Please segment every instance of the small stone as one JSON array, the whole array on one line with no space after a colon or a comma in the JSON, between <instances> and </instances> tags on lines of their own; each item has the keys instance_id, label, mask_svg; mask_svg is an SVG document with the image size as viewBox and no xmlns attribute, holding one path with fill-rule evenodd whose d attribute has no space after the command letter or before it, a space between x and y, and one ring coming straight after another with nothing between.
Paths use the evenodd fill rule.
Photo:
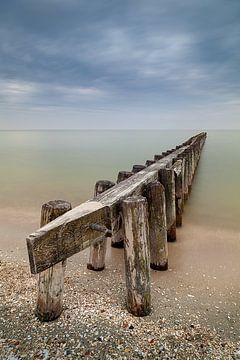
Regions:
<instances>
[{"instance_id":1,"label":"small stone","mask_svg":"<svg viewBox=\"0 0 240 360\"><path fill-rule=\"evenodd\" d=\"M154 342L154 338L148 338L148 343L153 344Z\"/></svg>"},{"instance_id":2,"label":"small stone","mask_svg":"<svg viewBox=\"0 0 240 360\"><path fill-rule=\"evenodd\" d=\"M49 357L49 353L47 349L45 349L42 351L43 355L43 360L47 360Z\"/></svg>"},{"instance_id":3,"label":"small stone","mask_svg":"<svg viewBox=\"0 0 240 360\"><path fill-rule=\"evenodd\" d=\"M240 359L240 350L237 350L234 354L234 355L236 359Z\"/></svg>"}]
</instances>

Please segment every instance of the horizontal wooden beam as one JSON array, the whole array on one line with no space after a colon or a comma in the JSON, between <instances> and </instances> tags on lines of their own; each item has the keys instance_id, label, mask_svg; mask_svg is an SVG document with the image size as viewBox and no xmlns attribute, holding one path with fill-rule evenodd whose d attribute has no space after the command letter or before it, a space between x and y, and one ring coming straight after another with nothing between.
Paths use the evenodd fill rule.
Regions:
<instances>
[{"instance_id":1,"label":"horizontal wooden beam","mask_svg":"<svg viewBox=\"0 0 240 360\"><path fill-rule=\"evenodd\" d=\"M126 198L133 195L141 195L143 188L149 183L158 179L158 173L160 169L172 164L172 160L182 153L182 152L191 145L186 145L176 150L162 159L140 171L101 194L93 199L82 204L69 211L38 230L27 237L27 243L31 272L35 274L40 272L86 248L99 239L99 232L94 229L91 224L98 224L110 229L112 225L114 232L114 218L117 216L121 202ZM199 138L205 135L199 134Z\"/></svg>"},{"instance_id":2,"label":"horizontal wooden beam","mask_svg":"<svg viewBox=\"0 0 240 360\"><path fill-rule=\"evenodd\" d=\"M100 224L110 229L111 225L109 208L97 201L90 201L84 203L61 216L44 226L27 237L27 244L29 257L31 272L35 274L40 272L57 263L75 254L89 246L93 241L102 236L91 224Z\"/></svg>"}]
</instances>

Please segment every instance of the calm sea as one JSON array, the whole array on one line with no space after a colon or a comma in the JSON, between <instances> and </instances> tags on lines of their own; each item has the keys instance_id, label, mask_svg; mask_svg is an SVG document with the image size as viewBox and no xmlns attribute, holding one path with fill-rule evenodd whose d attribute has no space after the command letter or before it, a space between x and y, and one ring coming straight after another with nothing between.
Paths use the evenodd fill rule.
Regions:
<instances>
[{"instance_id":1,"label":"calm sea","mask_svg":"<svg viewBox=\"0 0 240 360\"><path fill-rule=\"evenodd\" d=\"M0 249L25 247L25 236L30 232L38 228L41 204L54 199L65 199L71 201L74 206L92 197L95 180L104 179L115 180L119 170L131 170L132 164L144 164L147 159L152 159L153 155L173 147L197 132L193 131L170 130L166 131L159 130L105 131L94 130L88 131L78 130L74 131L0 131L0 164L1 168L0 181ZM185 222L207 227L240 230L240 200L239 196L240 176L239 156L240 152L240 131L208 131L208 136L194 182L192 192L185 211Z\"/></svg>"}]
</instances>

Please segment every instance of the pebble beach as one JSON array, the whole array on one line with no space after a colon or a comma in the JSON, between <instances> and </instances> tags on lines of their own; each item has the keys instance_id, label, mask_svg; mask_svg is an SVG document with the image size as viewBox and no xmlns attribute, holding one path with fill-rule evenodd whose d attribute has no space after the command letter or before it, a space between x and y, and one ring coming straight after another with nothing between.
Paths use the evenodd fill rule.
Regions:
<instances>
[{"instance_id":1,"label":"pebble beach","mask_svg":"<svg viewBox=\"0 0 240 360\"><path fill-rule=\"evenodd\" d=\"M32 359L44 360L49 359L240 359L239 322L239 313L230 294L228 303L224 303L224 299L218 300L218 289L211 288L211 296L202 290L207 284L195 286L193 277L187 280L187 275L170 268L167 277L152 270L152 312L150 316L139 318L133 316L127 312L125 304L125 282L122 258L122 251L118 249L108 249L108 263L106 269L101 272L93 272L86 269L87 250L82 253L81 264L75 258L68 260L65 282L64 310L61 316L55 321L48 323L41 323L34 315L36 301L37 277L30 274L27 260L20 261L9 254L1 253L0 274L1 283L0 294L1 298L0 307L0 358L9 360ZM111 257L115 257L116 262L109 261ZM208 285L217 280L210 279ZM174 283L170 283L170 278Z\"/></svg>"}]
</instances>

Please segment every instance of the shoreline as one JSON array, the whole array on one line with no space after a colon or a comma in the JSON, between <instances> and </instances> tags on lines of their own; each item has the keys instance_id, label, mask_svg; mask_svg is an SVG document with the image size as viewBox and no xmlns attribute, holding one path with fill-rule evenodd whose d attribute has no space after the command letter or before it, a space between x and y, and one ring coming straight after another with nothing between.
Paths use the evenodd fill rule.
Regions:
<instances>
[{"instance_id":1,"label":"shoreline","mask_svg":"<svg viewBox=\"0 0 240 360\"><path fill-rule=\"evenodd\" d=\"M232 340L223 336L209 327L201 325L198 318L193 314L188 320L184 312L184 307L181 308L174 306L177 313L173 314L170 310L174 301L174 294L166 291L157 307L157 300L164 289L152 285L153 310L150 316L142 318L136 318L127 312L124 302L124 278L122 273L112 265L104 272L96 274L86 270L84 265L79 266L79 270L69 270L66 275L65 284L64 311L57 320L50 323L40 323L34 314L36 295L36 276L30 276L25 265L0 263L0 275L3 280L1 295L3 301L1 307L1 336L0 347L3 359L73 359L78 358L101 359L192 359L192 357L208 359L240 356L238 348L240 342ZM192 302L192 298L188 299Z\"/></svg>"},{"instance_id":2,"label":"shoreline","mask_svg":"<svg viewBox=\"0 0 240 360\"><path fill-rule=\"evenodd\" d=\"M196 357L207 359L232 357L238 359L240 340L240 312L238 308L240 290L238 276L240 269L238 258L240 243L236 237L237 232L221 231L214 228L210 229L188 223L186 216L183 228L179 229L177 243L169 243L169 270L165 272L151 271L152 314L143 318L136 318L129 314L125 307L125 287L123 250L112 248L108 245L106 268L102 273L87 270L88 249L67 260L64 297L64 311L60 318L54 322L41 324L34 316L34 310L36 298L36 277L29 274L28 259L21 259L20 252L0 251L1 316L2 328L0 347L6 359L10 356L21 356L20 359L49 359L65 358L73 359L77 357L91 359L120 359L158 359L170 358L181 359ZM28 325L30 330L25 331Z\"/></svg>"}]
</instances>

